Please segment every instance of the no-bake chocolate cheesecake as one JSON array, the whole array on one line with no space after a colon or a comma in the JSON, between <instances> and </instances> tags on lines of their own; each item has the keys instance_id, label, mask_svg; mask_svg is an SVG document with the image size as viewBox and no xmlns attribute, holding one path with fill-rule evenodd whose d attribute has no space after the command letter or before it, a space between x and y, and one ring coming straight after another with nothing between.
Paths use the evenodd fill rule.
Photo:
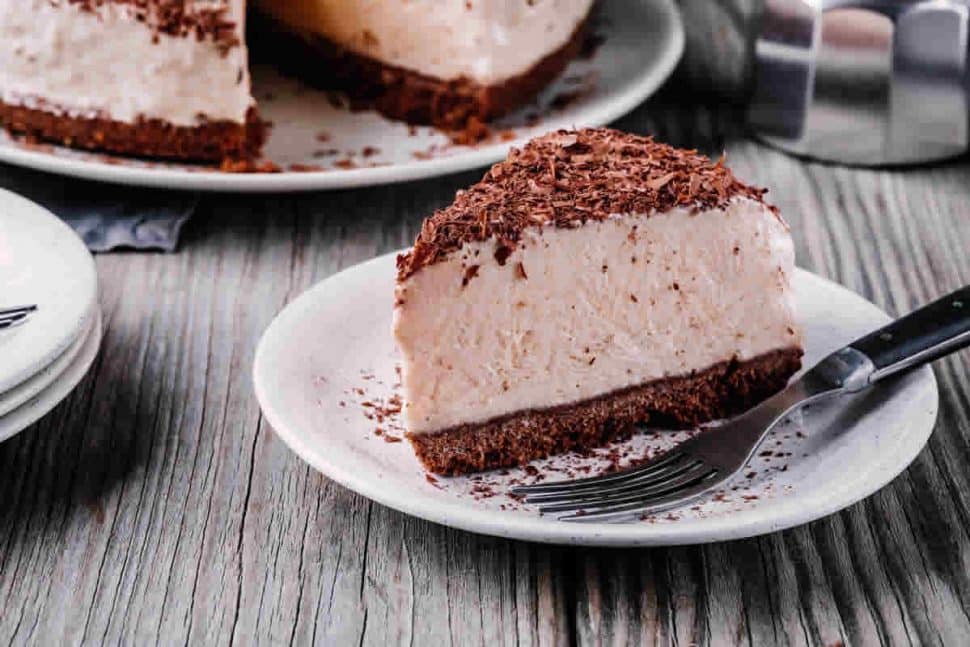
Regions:
<instances>
[{"instance_id":1,"label":"no-bake chocolate cheesecake","mask_svg":"<svg viewBox=\"0 0 970 647\"><path fill-rule=\"evenodd\" d=\"M736 414L782 388L801 364L801 333L795 317L791 284L795 258L789 230L776 209L763 200L765 191L740 182L723 163L641 137L605 129L550 133L513 152L450 205L426 220L413 248L399 258L393 330L403 358L404 417L409 439L426 468L443 475L522 464L558 452L596 448L641 422L664 426L690 426Z\"/></svg>"},{"instance_id":2,"label":"no-bake chocolate cheesecake","mask_svg":"<svg viewBox=\"0 0 970 647\"><path fill-rule=\"evenodd\" d=\"M210 161L249 159L258 154L266 134L250 90L246 25L247 0L0 0L0 123L9 130L71 146L141 156ZM267 42L275 57L298 63L298 71L319 82L343 89L393 118L460 130L473 119L488 120L527 100L558 74L576 53L593 0L256 0L253 39Z\"/></svg>"}]
</instances>

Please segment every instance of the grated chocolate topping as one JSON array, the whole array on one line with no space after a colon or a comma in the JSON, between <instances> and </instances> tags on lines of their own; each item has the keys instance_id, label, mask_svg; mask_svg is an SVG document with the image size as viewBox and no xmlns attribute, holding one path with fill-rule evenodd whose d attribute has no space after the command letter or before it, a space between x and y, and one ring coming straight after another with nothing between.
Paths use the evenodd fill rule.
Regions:
<instances>
[{"instance_id":1,"label":"grated chocolate topping","mask_svg":"<svg viewBox=\"0 0 970 647\"><path fill-rule=\"evenodd\" d=\"M546 227L571 228L618 214L645 214L662 213L678 207L692 207L697 210L724 208L733 197L741 196L764 203L763 197L767 190L741 183L724 164L724 157L715 162L693 150L678 149L646 137L609 129L586 129L577 131L560 130L533 140L520 150L513 148L506 160L493 166L478 184L457 193L454 203L426 219L411 251L397 258L398 280L404 280L423 267L437 263L467 243L496 238L503 249L502 256L507 257L525 229Z\"/></svg>"},{"instance_id":2,"label":"grated chocolate topping","mask_svg":"<svg viewBox=\"0 0 970 647\"><path fill-rule=\"evenodd\" d=\"M200 40L210 39L224 51L240 44L236 29L236 24L229 15L229 4L227 0L67 0L68 3L77 6L80 10L97 14L102 7L108 5L124 5L130 10L134 18L150 27L156 35L161 34L178 37L193 36Z\"/></svg>"}]
</instances>

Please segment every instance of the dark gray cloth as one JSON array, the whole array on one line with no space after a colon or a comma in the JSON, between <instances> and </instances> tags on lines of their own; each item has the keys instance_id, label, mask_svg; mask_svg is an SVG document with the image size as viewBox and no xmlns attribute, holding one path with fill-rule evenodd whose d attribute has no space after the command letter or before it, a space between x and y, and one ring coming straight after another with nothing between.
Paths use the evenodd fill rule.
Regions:
<instances>
[{"instance_id":1,"label":"dark gray cloth","mask_svg":"<svg viewBox=\"0 0 970 647\"><path fill-rule=\"evenodd\" d=\"M38 203L61 218L75 229L92 252L104 252L120 249L173 251L177 249L181 228L195 211L199 197L196 193L146 189L79 180L0 165L0 187L10 190Z\"/></svg>"}]
</instances>

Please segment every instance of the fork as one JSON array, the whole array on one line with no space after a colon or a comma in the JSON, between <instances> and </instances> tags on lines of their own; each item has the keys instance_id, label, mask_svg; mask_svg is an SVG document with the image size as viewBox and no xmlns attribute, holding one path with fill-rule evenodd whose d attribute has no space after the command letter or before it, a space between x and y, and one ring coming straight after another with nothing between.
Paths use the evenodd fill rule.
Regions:
<instances>
[{"instance_id":1,"label":"fork","mask_svg":"<svg viewBox=\"0 0 970 647\"><path fill-rule=\"evenodd\" d=\"M27 305L0 309L0 330L12 327L23 323L31 314L37 310L37 305Z\"/></svg>"},{"instance_id":2,"label":"fork","mask_svg":"<svg viewBox=\"0 0 970 647\"><path fill-rule=\"evenodd\" d=\"M970 345L970 285L911 313L829 355L785 389L757 406L713 429L705 431L641 465L613 474L561 482L514 487L511 492L525 497L526 502L540 505L540 513L556 515L560 520L584 522L628 522L693 501L725 484L744 468L774 426L803 406L861 391L889 377L917 367Z\"/></svg>"}]
</instances>

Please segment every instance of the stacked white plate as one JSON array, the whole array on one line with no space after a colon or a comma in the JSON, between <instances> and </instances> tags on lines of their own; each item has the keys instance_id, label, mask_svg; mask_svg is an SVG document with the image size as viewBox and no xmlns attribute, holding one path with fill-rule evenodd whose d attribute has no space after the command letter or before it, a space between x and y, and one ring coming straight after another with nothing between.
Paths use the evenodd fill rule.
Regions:
<instances>
[{"instance_id":1,"label":"stacked white plate","mask_svg":"<svg viewBox=\"0 0 970 647\"><path fill-rule=\"evenodd\" d=\"M34 304L39 307L23 325L0 331L0 442L32 424L56 406L76 387L93 362L101 342L102 327L96 271L92 257L76 233L50 212L15 194L0 189L0 308Z\"/></svg>"}]
</instances>

